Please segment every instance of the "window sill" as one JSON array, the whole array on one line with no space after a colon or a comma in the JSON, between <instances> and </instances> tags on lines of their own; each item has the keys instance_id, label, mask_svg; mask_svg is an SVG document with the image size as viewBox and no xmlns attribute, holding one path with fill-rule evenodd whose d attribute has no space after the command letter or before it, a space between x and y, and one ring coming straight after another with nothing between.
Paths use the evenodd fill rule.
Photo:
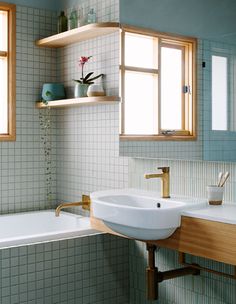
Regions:
<instances>
[{"instance_id":1,"label":"window sill","mask_svg":"<svg viewBox=\"0 0 236 304\"><path fill-rule=\"evenodd\" d=\"M193 141L197 140L197 136L195 135L173 135L120 135L120 140L123 141Z\"/></svg>"},{"instance_id":2,"label":"window sill","mask_svg":"<svg viewBox=\"0 0 236 304\"><path fill-rule=\"evenodd\" d=\"M16 140L16 135L14 134L10 135L8 134L4 135L6 134L0 134L0 142L17 141Z\"/></svg>"}]
</instances>

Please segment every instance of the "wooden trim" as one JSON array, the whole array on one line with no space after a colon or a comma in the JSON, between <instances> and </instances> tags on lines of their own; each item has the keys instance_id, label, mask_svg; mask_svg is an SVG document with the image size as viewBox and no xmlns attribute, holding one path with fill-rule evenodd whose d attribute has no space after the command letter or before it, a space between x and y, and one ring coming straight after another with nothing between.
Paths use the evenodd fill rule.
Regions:
<instances>
[{"instance_id":1,"label":"wooden trim","mask_svg":"<svg viewBox=\"0 0 236 304\"><path fill-rule=\"evenodd\" d=\"M49 101L48 104L44 104L43 102L37 102L36 104L36 108L38 108L38 109L50 107L51 108L59 108L75 106L91 105L106 104L111 104L115 103L120 102L120 97L114 96L98 96L94 97L90 97L76 98L61 100Z\"/></svg>"},{"instance_id":2,"label":"wooden trim","mask_svg":"<svg viewBox=\"0 0 236 304\"><path fill-rule=\"evenodd\" d=\"M74 43L83 41L97 37L113 33L120 30L120 24L116 22L105 22L103 23L98 23L90 24L74 29L64 32L45 38L36 41L36 45L42 47L49 47L56 48L68 45Z\"/></svg>"},{"instance_id":3,"label":"wooden trim","mask_svg":"<svg viewBox=\"0 0 236 304\"><path fill-rule=\"evenodd\" d=\"M223 223L184 216L181 217L181 226L176 230L174 234L167 239L154 241L147 241L147 243L154 244L158 246L197 256L233 265L236 265L236 225ZM93 217L93 213L91 211L90 217L90 221L93 229L99 230L99 231L125 237L115 232L109 228L100 220Z\"/></svg>"},{"instance_id":4,"label":"wooden trim","mask_svg":"<svg viewBox=\"0 0 236 304\"><path fill-rule=\"evenodd\" d=\"M158 135L160 134L154 135L128 135L120 134L119 138L120 138L121 141L193 141L197 140L197 138L196 136L188 135Z\"/></svg>"},{"instance_id":5,"label":"wooden trim","mask_svg":"<svg viewBox=\"0 0 236 304\"><path fill-rule=\"evenodd\" d=\"M229 264L236 265L236 225L223 223L184 216L182 216L181 227L177 229L175 233L166 240L152 241L150 242L159 245L157 246L173 249L182 252L210 259Z\"/></svg>"},{"instance_id":6,"label":"wooden trim","mask_svg":"<svg viewBox=\"0 0 236 304\"><path fill-rule=\"evenodd\" d=\"M16 5L14 4L12 4L4 2L0 2L0 10L10 11L13 10L11 11L16 11Z\"/></svg>"},{"instance_id":7,"label":"wooden trim","mask_svg":"<svg viewBox=\"0 0 236 304\"><path fill-rule=\"evenodd\" d=\"M192 135L196 137L197 135L197 57L197 40L193 41L191 50L192 70L190 74L192 76L190 76L192 80L192 89L191 87L192 93L192 118L192 124L191 122L192 128Z\"/></svg>"},{"instance_id":8,"label":"wooden trim","mask_svg":"<svg viewBox=\"0 0 236 304\"><path fill-rule=\"evenodd\" d=\"M121 110L120 125L121 123L120 131L123 135L125 128L125 31L122 30L121 33L120 37L121 45L120 64L120 71L121 89L121 96L122 100L121 105Z\"/></svg>"},{"instance_id":9,"label":"wooden trim","mask_svg":"<svg viewBox=\"0 0 236 304\"><path fill-rule=\"evenodd\" d=\"M3 58L7 57L8 53L5 51L0 51L0 57L4 57Z\"/></svg>"},{"instance_id":10,"label":"wooden trim","mask_svg":"<svg viewBox=\"0 0 236 304\"><path fill-rule=\"evenodd\" d=\"M138 67L128 66L124 66L124 70L126 71L130 71L144 73L154 74L158 74L158 69L144 68Z\"/></svg>"},{"instance_id":11,"label":"wooden trim","mask_svg":"<svg viewBox=\"0 0 236 304\"><path fill-rule=\"evenodd\" d=\"M133 33L146 35L148 36L152 36L164 39L172 39L181 41L186 42L191 42L191 43L195 41L195 43L197 39L193 37L185 36L177 34L171 33L160 32L149 28L143 28L132 26L125 24L121 24L120 26L122 30Z\"/></svg>"},{"instance_id":12,"label":"wooden trim","mask_svg":"<svg viewBox=\"0 0 236 304\"><path fill-rule=\"evenodd\" d=\"M16 141L16 6L12 4L7 4L0 1L0 10L4 10L8 12L8 49L7 53L8 65L8 134L0 134L0 141Z\"/></svg>"}]
</instances>

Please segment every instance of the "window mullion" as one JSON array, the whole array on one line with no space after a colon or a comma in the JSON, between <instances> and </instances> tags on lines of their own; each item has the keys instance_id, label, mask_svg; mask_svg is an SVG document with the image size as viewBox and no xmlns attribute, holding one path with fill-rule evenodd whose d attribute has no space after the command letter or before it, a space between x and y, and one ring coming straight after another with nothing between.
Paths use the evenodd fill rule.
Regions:
<instances>
[{"instance_id":1,"label":"window mullion","mask_svg":"<svg viewBox=\"0 0 236 304\"><path fill-rule=\"evenodd\" d=\"M121 117L120 124L121 125L120 132L122 134L124 134L125 130L125 32L126 31L122 30L120 36L121 41L120 42L121 46L120 61L120 72L121 90L121 95L122 99L120 109L121 114L120 117Z\"/></svg>"},{"instance_id":2,"label":"window mullion","mask_svg":"<svg viewBox=\"0 0 236 304\"><path fill-rule=\"evenodd\" d=\"M182 130L186 130L187 120L186 115L187 115L186 108L186 93L187 95L187 99L188 101L189 91L188 89L188 92L184 93L184 89L183 89L185 85L187 85L189 89L189 83L187 80L188 80L186 76L186 69L185 71L186 66L185 61L186 63L185 53L185 49L186 48L182 47L182 112L181 110L182 116L181 118L182 122Z\"/></svg>"},{"instance_id":3,"label":"window mullion","mask_svg":"<svg viewBox=\"0 0 236 304\"><path fill-rule=\"evenodd\" d=\"M143 68L132 66L126 66L124 67L126 71L131 71L144 73L157 74L158 74L159 70L158 72L158 69Z\"/></svg>"}]
</instances>

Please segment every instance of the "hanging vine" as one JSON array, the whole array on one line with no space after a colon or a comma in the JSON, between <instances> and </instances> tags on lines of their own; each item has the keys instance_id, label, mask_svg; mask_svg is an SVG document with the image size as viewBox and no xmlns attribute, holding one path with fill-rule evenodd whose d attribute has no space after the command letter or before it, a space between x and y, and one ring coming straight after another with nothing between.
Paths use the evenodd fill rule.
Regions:
<instances>
[{"instance_id":1,"label":"hanging vine","mask_svg":"<svg viewBox=\"0 0 236 304\"><path fill-rule=\"evenodd\" d=\"M47 203L48 203L50 207L52 203L52 147L51 132L52 126L51 117L51 113L50 108L44 108L46 109L41 109L39 112L40 130L41 142L43 146L44 159L45 163L45 179L46 195Z\"/></svg>"}]
</instances>

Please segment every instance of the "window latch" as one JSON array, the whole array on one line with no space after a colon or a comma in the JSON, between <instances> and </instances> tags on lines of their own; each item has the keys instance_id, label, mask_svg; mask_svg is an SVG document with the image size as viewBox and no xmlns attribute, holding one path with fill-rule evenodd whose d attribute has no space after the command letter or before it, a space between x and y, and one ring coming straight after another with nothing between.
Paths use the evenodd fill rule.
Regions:
<instances>
[{"instance_id":1,"label":"window latch","mask_svg":"<svg viewBox=\"0 0 236 304\"><path fill-rule=\"evenodd\" d=\"M189 85L185 85L184 87L183 85L183 92L184 94L188 93L191 94L191 87Z\"/></svg>"},{"instance_id":2,"label":"window latch","mask_svg":"<svg viewBox=\"0 0 236 304\"><path fill-rule=\"evenodd\" d=\"M166 136L169 135L174 135L175 134L175 130L165 130L161 131L161 134Z\"/></svg>"}]
</instances>

